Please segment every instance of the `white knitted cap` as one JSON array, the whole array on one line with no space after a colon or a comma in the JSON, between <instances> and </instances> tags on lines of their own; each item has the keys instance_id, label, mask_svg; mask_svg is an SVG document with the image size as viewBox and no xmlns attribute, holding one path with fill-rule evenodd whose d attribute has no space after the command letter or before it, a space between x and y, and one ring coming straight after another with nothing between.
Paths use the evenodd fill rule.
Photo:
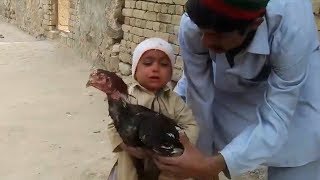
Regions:
<instances>
[{"instance_id":1,"label":"white knitted cap","mask_svg":"<svg viewBox=\"0 0 320 180\"><path fill-rule=\"evenodd\" d=\"M141 42L135 49L133 53L132 60L132 75L134 78L137 66L137 65L141 57L146 51L154 49L162 51L167 54L171 62L172 68L175 63L175 57L173 49L171 45L166 41L160 38L150 38Z\"/></svg>"}]
</instances>

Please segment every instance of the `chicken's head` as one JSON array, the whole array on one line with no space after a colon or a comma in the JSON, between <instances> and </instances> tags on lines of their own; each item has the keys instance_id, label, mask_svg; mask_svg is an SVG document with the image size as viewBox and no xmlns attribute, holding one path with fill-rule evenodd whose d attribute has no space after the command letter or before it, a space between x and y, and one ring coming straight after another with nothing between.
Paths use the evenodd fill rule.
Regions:
<instances>
[{"instance_id":1,"label":"chicken's head","mask_svg":"<svg viewBox=\"0 0 320 180\"><path fill-rule=\"evenodd\" d=\"M108 71L101 69L96 69L90 74L89 79L86 85L86 87L92 86L104 92L108 95L110 95L115 92L117 91L121 93L122 94L127 95L128 93L127 86L122 79L113 72Z\"/></svg>"}]
</instances>

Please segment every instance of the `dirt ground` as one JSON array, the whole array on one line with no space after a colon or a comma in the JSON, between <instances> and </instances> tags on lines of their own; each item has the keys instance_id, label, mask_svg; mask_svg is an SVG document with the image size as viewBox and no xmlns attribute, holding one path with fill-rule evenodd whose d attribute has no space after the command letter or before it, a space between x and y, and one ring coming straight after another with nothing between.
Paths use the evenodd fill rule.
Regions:
<instances>
[{"instance_id":1,"label":"dirt ground","mask_svg":"<svg viewBox=\"0 0 320 180\"><path fill-rule=\"evenodd\" d=\"M39 41L23 32L14 26L0 21L0 33L5 38L0 38L0 80L1 84L0 93L0 180L97 180L106 180L107 169L109 169L112 156L106 134L107 120L107 110L103 95L93 89L86 89L85 84L92 66L87 60L81 58L70 49L53 41ZM265 173L258 171L237 180L249 179L254 180L263 179Z\"/></svg>"},{"instance_id":2,"label":"dirt ground","mask_svg":"<svg viewBox=\"0 0 320 180\"><path fill-rule=\"evenodd\" d=\"M0 180L16 180L20 179L31 180L37 180L102 179L108 166L108 160L112 157L109 149L105 131L107 124L106 105L103 100L102 94L92 89L86 89L85 84L92 66L69 49L55 42L47 41L38 41L34 38L22 32L12 25L0 22L0 33L5 37L0 39L0 80L1 84L0 93Z\"/></svg>"}]
</instances>

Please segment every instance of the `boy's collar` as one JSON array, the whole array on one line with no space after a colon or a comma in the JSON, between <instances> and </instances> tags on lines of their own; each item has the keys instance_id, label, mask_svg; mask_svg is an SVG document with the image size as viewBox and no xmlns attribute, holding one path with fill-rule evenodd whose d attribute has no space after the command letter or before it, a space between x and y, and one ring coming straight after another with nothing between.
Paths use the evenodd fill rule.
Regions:
<instances>
[{"instance_id":1,"label":"boy's collar","mask_svg":"<svg viewBox=\"0 0 320 180\"><path fill-rule=\"evenodd\" d=\"M145 88L146 87L141 86L137 80L133 79L133 84L131 85L135 88L139 88L146 92L150 94L156 94L152 92ZM167 92L171 90L169 86L167 85L166 85L159 91L162 92Z\"/></svg>"}]
</instances>

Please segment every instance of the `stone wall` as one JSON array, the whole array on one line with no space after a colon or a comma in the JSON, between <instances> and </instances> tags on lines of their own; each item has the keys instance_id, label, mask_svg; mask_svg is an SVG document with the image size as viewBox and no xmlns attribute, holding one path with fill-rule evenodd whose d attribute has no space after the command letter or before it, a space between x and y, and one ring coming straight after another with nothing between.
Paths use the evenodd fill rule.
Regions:
<instances>
[{"instance_id":1,"label":"stone wall","mask_svg":"<svg viewBox=\"0 0 320 180\"><path fill-rule=\"evenodd\" d=\"M52 39L58 38L62 43L66 44L70 47L77 49L81 55L88 57L94 61L105 65L109 70L118 71L119 61L119 57L118 59L120 42L123 36L123 32L121 28L124 20L121 12L123 8L125 0L107 0L103 1L99 0L0 0L0 16L9 22L16 24L22 29L38 37L46 37ZM64 27L59 25L68 25Z\"/></svg>"},{"instance_id":2,"label":"stone wall","mask_svg":"<svg viewBox=\"0 0 320 180\"><path fill-rule=\"evenodd\" d=\"M118 71L119 60L118 56L119 52L119 44L122 38L123 34L121 27L123 23L123 18L121 11L124 4L124 0L110 0L106 1L96 0L85 1L77 0L70 0L70 7L69 11L70 15L69 22L69 33L63 34L61 36L61 41L71 47L75 47L84 56L90 57L92 60L100 62L106 66L108 70L114 71Z\"/></svg>"},{"instance_id":3,"label":"stone wall","mask_svg":"<svg viewBox=\"0 0 320 180\"><path fill-rule=\"evenodd\" d=\"M130 68L132 52L137 45L146 38L154 37L158 37L162 38L172 44L175 52L176 58L176 62L173 75L173 80L177 81L180 77L182 66L182 58L181 60L179 45L177 37L181 16L185 10L183 6L187 0L156 0L142 1L126 0L124 9L121 11L124 17L124 24L122 25L122 29L124 33L123 38L121 41L119 57L121 61L119 65L120 67L120 72L124 75L128 75L131 73Z\"/></svg>"},{"instance_id":4,"label":"stone wall","mask_svg":"<svg viewBox=\"0 0 320 180\"><path fill-rule=\"evenodd\" d=\"M22 29L36 36L43 35L47 31L51 30L54 23L54 19L49 16L52 14L53 8L51 0L0 0L0 14L3 18L9 22L14 23Z\"/></svg>"}]
</instances>

